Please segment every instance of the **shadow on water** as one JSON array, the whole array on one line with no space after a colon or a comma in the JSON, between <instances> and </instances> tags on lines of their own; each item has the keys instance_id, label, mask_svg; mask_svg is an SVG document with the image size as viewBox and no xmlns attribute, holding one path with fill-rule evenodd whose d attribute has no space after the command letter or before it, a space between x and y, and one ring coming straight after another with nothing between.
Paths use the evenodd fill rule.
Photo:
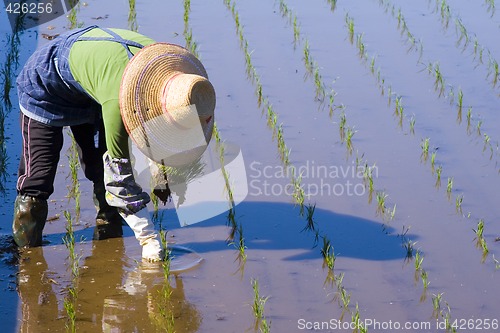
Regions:
<instances>
[{"instance_id":1,"label":"shadow on water","mask_svg":"<svg viewBox=\"0 0 500 333\"><path fill-rule=\"evenodd\" d=\"M316 245L314 232L304 230L306 223L305 219L299 216L297 207L291 204L283 203L257 202L243 202L236 207L236 215L244 229L245 243L249 251L256 250L301 250L300 254L292 255L284 258L284 260L306 260L320 257L321 238ZM406 255L401 238L393 227L369 220L353 216L339 214L316 207L314 217L321 234L328 236L335 250L335 254L344 257L378 261L404 259ZM227 249L227 242L219 241L191 242L183 244L201 254L212 251L218 251ZM203 228L220 225L225 222L226 216L223 214L189 227L195 232L203 233ZM408 239L416 240L417 236L407 234ZM169 217L171 219L176 218L175 214L171 210Z\"/></svg>"}]
</instances>

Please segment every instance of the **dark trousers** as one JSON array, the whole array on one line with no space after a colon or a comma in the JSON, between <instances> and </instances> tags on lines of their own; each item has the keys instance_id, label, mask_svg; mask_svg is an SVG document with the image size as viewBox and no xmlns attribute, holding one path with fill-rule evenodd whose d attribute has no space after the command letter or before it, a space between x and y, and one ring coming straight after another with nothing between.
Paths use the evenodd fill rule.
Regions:
<instances>
[{"instance_id":1,"label":"dark trousers","mask_svg":"<svg viewBox=\"0 0 500 333\"><path fill-rule=\"evenodd\" d=\"M26 195L47 200L54 190L54 182L63 142L63 127L58 127L47 125L32 119L21 113L21 120L20 118L23 145L18 174L17 190L19 195ZM87 179L95 183L103 184L103 162L102 157L106 150L104 128L102 121L98 124L85 124L70 127L76 143L81 166ZM96 140L96 130L99 134Z\"/></svg>"}]
</instances>

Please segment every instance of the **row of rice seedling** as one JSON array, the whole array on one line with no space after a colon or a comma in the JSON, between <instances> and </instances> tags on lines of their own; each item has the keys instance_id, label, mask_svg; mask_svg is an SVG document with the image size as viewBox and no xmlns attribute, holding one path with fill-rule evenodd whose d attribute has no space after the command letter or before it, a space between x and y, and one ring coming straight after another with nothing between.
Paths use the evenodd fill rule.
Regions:
<instances>
[{"instance_id":1,"label":"row of rice seedling","mask_svg":"<svg viewBox=\"0 0 500 333\"><path fill-rule=\"evenodd\" d=\"M294 201L300 208L299 216L304 216L306 207L305 202L305 196L303 188L301 184L302 179L300 174L298 175L294 166L290 164L289 155L289 150L286 145L284 137L282 125L277 126L278 120L278 115L274 110L273 106L263 92L263 87L255 67L252 62L251 52L249 50L248 42L245 37L243 32L243 28L240 22L238 12L236 8L236 3L229 0L224 0L225 7L231 12L236 26L236 32L239 39L240 47L244 53L245 59L246 71L249 79L256 87L255 93L257 98L258 105L262 107L262 113L266 112L268 127L273 131L273 138L277 138L277 144L280 155L281 161L288 170L291 170L290 174L291 184L294 190L292 196ZM319 232L315 227L315 223L313 218L315 206L309 205L307 207L308 213L306 217L307 224L304 230L315 231L315 238L317 243Z\"/></svg>"},{"instance_id":2,"label":"row of rice seedling","mask_svg":"<svg viewBox=\"0 0 500 333\"><path fill-rule=\"evenodd\" d=\"M68 187L69 191L67 195L68 199L74 199L75 203L75 220L77 224L80 219L81 206L80 203L81 192L80 187L80 183L78 179L78 170L80 169L80 165L78 157L77 145L72 133L69 129L67 132L69 137L71 138L71 145L68 149L67 155L70 172L67 177L71 177L70 181L72 181Z\"/></svg>"},{"instance_id":3,"label":"row of rice seedling","mask_svg":"<svg viewBox=\"0 0 500 333\"><path fill-rule=\"evenodd\" d=\"M448 99L451 105L456 106L457 112L457 123L461 125L464 105L464 94L460 87L456 88L445 80L445 76L441 70L438 62L429 61L426 65L427 73L434 78L434 87L439 96ZM473 45L473 49L474 59L477 59L478 63L484 65L483 58L484 53L488 53L488 77L492 76L491 82L494 89L498 80L499 70L498 62L492 56L490 51L479 44L476 35L472 36L467 30L459 18L455 16L455 24L458 37L457 44L464 44L464 48ZM421 40L416 38L410 31L400 7L398 10L389 0L379 0L379 4L385 8L385 11L391 13L392 17L398 19L398 27L403 35L405 33L411 36L414 44L419 53L419 62L421 60L424 48ZM477 119L476 127L478 136L483 138L483 152L489 151L491 160L495 154L498 159L498 141L492 142L489 135L481 132L482 121L478 115L473 114L472 106L467 107L467 114L466 133L470 135L472 131L471 123L472 119ZM451 17L452 13L450 8L444 0L438 8L441 15L441 19L444 20ZM469 42L473 40L473 44Z\"/></svg>"},{"instance_id":4,"label":"row of rice seedling","mask_svg":"<svg viewBox=\"0 0 500 333\"><path fill-rule=\"evenodd\" d=\"M315 83L316 87L323 87L322 90L327 89L325 84L321 78L320 68L317 64L309 50L309 44L307 38L301 37L300 30L297 34L298 19L291 9L290 10L284 0L280 0L280 11L283 17L288 18L288 23L293 22L294 34L294 42L301 44L300 43L304 40L304 65L308 73L315 73L315 77L320 79L315 81ZM330 89L330 92L326 94L329 98L329 110L341 109L338 122L340 139L345 142L348 156L350 156L354 149L352 138L357 131L354 126L348 125L345 111L345 107L343 104L337 105L334 104L334 96L336 96L334 89ZM371 202L371 196L374 190L373 179L369 171L368 163L366 161L364 172L365 172L369 195L369 202ZM384 205L383 210L391 214L385 214L381 217L391 219L394 217L395 209L390 209ZM356 166L361 167L359 158L356 158ZM323 102L317 99L317 94L315 100L321 104ZM346 22L350 21L349 20L347 15ZM333 115L330 111L331 118ZM316 95L318 90L316 89ZM319 84L316 83L318 80Z\"/></svg>"},{"instance_id":5,"label":"row of rice seedling","mask_svg":"<svg viewBox=\"0 0 500 333\"><path fill-rule=\"evenodd\" d=\"M433 74L435 81L435 88L438 92L440 97L447 96L451 98L457 106L460 121L463 107L463 93L460 88L455 99L455 95L453 91L453 87L445 82L444 77L439 68L439 64L434 64L430 63L428 67L428 72ZM431 170L436 177L436 188L439 188L441 184L441 177L443 169L441 165L435 168L435 162L437 151L433 150L431 157ZM422 158L426 163L430 148L429 143L430 138L426 138L421 141ZM455 198L455 205L457 213L463 216L462 206L464 197L463 194L458 194ZM492 155L494 149L489 135L484 132L484 140L483 151L489 148ZM447 181L446 194L449 200L451 199L454 177L448 177ZM379 1L388 12L389 8L394 18L396 12L394 4L391 7L389 0L381 0ZM471 130L472 107L469 107L466 114L467 124L467 133L470 134ZM400 8L397 15L398 23L398 27L400 27L400 22L405 20ZM481 137L481 127L482 121L478 121L476 128L477 134ZM484 261L488 253L488 247L482 247L483 252L482 261ZM442 10L443 16L452 11L445 5ZM472 213L468 212L466 217L471 219ZM405 24L406 30L409 31L408 25ZM423 46L419 48L424 49Z\"/></svg>"},{"instance_id":6,"label":"row of rice seedling","mask_svg":"<svg viewBox=\"0 0 500 333\"><path fill-rule=\"evenodd\" d=\"M462 48L462 52L471 47L474 55L473 59L478 63L476 64L486 66L487 72L487 80L491 77L491 81L490 81L492 88L496 88L499 78L499 66L497 60L492 55L490 50L479 43L478 39L476 34L470 32L464 24L459 16L455 14L445 0L440 0L441 4L439 12L441 12L440 19L443 20L449 21L450 18L453 19L455 30L457 37L456 46ZM485 53L488 57L487 62L483 62L483 56ZM446 14L442 14L444 10ZM433 11L438 13L438 10Z\"/></svg>"},{"instance_id":7,"label":"row of rice seedling","mask_svg":"<svg viewBox=\"0 0 500 333\"><path fill-rule=\"evenodd\" d=\"M79 274L80 268L79 263L80 257L76 252L75 248L76 244L73 226L73 220L69 211L65 210L64 215L66 219L66 233L62 240L69 252L68 256L71 279L68 289L68 293L64 299L64 307L67 316L66 325L67 332L76 332L76 327L77 305L79 289L78 285L79 281L80 273Z\"/></svg>"},{"instance_id":8,"label":"row of rice seedling","mask_svg":"<svg viewBox=\"0 0 500 333\"><path fill-rule=\"evenodd\" d=\"M435 310L439 310L439 314L444 320L450 330L454 329L450 325L450 311L449 306L445 301L446 307L444 308L440 307L442 294L434 295L433 304L435 306ZM427 273L421 269L421 262L423 259L420 252L418 252L418 257L416 257L416 275L419 271L425 289L427 289L428 281ZM434 168L435 164L436 150L431 155L431 164L433 172L435 171L437 176L436 187L439 187L441 174L442 170L442 166L440 166L436 169ZM488 252L487 244L483 237L478 236L476 245L483 250L482 262L484 262ZM423 160L427 160L429 152L429 137L421 141L422 155ZM457 213L463 215L462 210L463 194L461 194L456 197L455 202ZM447 194L449 198L453 185L453 178L448 178ZM411 250L413 242L408 242L406 248ZM484 227L484 223L478 223L478 230ZM467 215L468 218L472 217L470 212ZM494 256L492 261L495 261Z\"/></svg>"},{"instance_id":9,"label":"row of rice seedling","mask_svg":"<svg viewBox=\"0 0 500 333\"><path fill-rule=\"evenodd\" d=\"M63 302L67 317L66 322L66 328L67 332L76 332L77 307L79 290L78 283L79 283L80 267L79 263L80 257L76 252L76 242L73 225L78 223L80 216L80 184L78 178L78 171L80 167L78 158L77 145L72 132L68 129L67 133L71 139L71 145L68 150L67 155L70 172L67 177L71 177L71 183L68 187L68 192L67 196L69 200L75 199L75 215L74 219L68 210L62 211L66 221L66 232L62 240L69 252L68 259L68 264L71 274L71 281L68 287L68 292ZM75 4L67 17L69 22L69 29L73 29L83 25L83 22L78 22L77 16L79 9L79 5Z\"/></svg>"},{"instance_id":10,"label":"row of rice seedling","mask_svg":"<svg viewBox=\"0 0 500 333\"><path fill-rule=\"evenodd\" d=\"M153 316L153 321L158 328L168 333L175 333L175 318L174 313L175 303L171 300L172 293L171 280L170 282L171 274L171 269L172 255L171 251L168 247L167 236L167 232L160 225L160 241L162 249L165 253L165 260L161 262L163 277L163 282L162 287L158 292L158 299L157 304L159 316Z\"/></svg>"},{"instance_id":11,"label":"row of rice seedling","mask_svg":"<svg viewBox=\"0 0 500 333\"><path fill-rule=\"evenodd\" d=\"M406 236L410 227L406 227L400 236L404 247L406 250L406 256L407 260L415 259L415 275L416 277L420 276L424 289L421 301L425 301L428 284L429 284L427 272L422 267L423 257L422 252L418 251L418 258L414 257L416 256L414 246L417 243ZM357 34L357 48L363 63L368 65L369 56L364 45L360 41L362 34ZM395 114L397 114L399 119L398 121L401 125L402 119L402 114L404 114L404 107L402 104L402 97L395 94L394 100L395 106ZM424 161L427 161L430 147L429 142L429 137L421 141L422 152L421 157ZM387 195L383 192L377 192L377 208L379 212L383 212L384 203ZM450 319L450 311L440 309L439 314L448 324L448 330L454 330L449 323ZM354 19L346 13L346 18L348 34L351 35L354 31ZM386 84L386 79L381 80L381 70L379 69L376 75L377 82L381 85ZM374 67L375 61L372 61L369 66ZM435 154L433 154L433 161L435 158ZM371 71L374 75L376 74L372 71Z\"/></svg>"},{"instance_id":12,"label":"row of rice seedling","mask_svg":"<svg viewBox=\"0 0 500 333\"><path fill-rule=\"evenodd\" d=\"M335 260L335 256L332 245L327 237L323 236L323 247L321 251L324 261L324 266L329 267L329 279L331 283L335 283L337 287L339 298L339 305L346 311L350 302L350 296L342 285L343 275L334 276L333 271ZM348 126L346 124L345 108L344 107L339 120L339 129L341 138L346 144L348 151L352 153L352 143L351 139L354 132L354 127ZM297 17L287 6L284 0L280 0L280 9L282 16L288 18L289 23L293 22L294 40L294 44L299 44L303 40L297 31L298 21ZM396 207L391 209L386 207L385 200L388 196L382 191L378 191L377 196L378 201L377 212L384 218L394 219ZM319 68L313 59L309 50L307 38L305 39L304 64L308 73L315 73L315 78L322 77L319 73ZM373 184L373 178L371 174L371 169L365 161L365 175L366 185L369 189L369 200L371 203L371 195L374 189ZM356 311L351 313L354 323L359 324L359 308L356 303ZM317 84L318 80L315 80L316 84L316 94L315 98L318 102L318 87L326 86L323 83ZM361 162L358 156L355 164L359 166ZM357 327L362 331L364 327ZM365 52L361 50L361 56ZM309 208L314 210L314 207Z\"/></svg>"},{"instance_id":13,"label":"row of rice seedling","mask_svg":"<svg viewBox=\"0 0 500 333\"><path fill-rule=\"evenodd\" d=\"M228 202L228 206L227 223L231 230L228 237L228 243L234 246L238 251L237 253L238 269L243 276L243 274L247 256L245 251L247 248L245 242L245 238L243 234L243 225L237 221L236 214L236 206L230 179L230 175L226 169L224 159L225 147L219 130L216 123L214 123L213 135L219 155L220 166L222 175L224 179ZM192 30L189 24L189 21L191 9L191 4L190 0L184 0L184 10L183 14L184 28L184 36L186 43L186 47L195 55L200 58L196 42L193 37ZM237 235L238 239L236 241L235 239Z\"/></svg>"}]
</instances>

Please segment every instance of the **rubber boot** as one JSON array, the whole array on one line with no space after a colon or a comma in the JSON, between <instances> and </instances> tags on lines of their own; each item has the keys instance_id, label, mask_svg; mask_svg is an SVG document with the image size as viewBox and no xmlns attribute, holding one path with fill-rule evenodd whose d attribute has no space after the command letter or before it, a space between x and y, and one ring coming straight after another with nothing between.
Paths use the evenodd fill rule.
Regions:
<instances>
[{"instance_id":1,"label":"rubber boot","mask_svg":"<svg viewBox=\"0 0 500 333\"><path fill-rule=\"evenodd\" d=\"M94 240L101 240L105 239L122 237L123 233L122 225L124 221L120 215L117 208L109 205L105 198L105 191L103 183L96 183L94 186L94 203L97 209L96 224L93 237Z\"/></svg>"},{"instance_id":2,"label":"rubber boot","mask_svg":"<svg viewBox=\"0 0 500 333\"><path fill-rule=\"evenodd\" d=\"M42 232L47 218L48 210L48 205L46 200L40 199L25 195L18 195L15 201L13 223L12 227L14 240L19 247L34 247L42 245Z\"/></svg>"}]
</instances>

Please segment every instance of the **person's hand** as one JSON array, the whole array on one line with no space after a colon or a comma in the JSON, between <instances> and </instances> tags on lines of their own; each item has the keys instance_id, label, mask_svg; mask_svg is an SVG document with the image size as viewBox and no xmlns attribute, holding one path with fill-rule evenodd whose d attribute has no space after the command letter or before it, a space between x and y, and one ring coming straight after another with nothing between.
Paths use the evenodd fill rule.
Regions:
<instances>
[{"instance_id":1,"label":"person's hand","mask_svg":"<svg viewBox=\"0 0 500 333\"><path fill-rule=\"evenodd\" d=\"M161 165L149 159L149 163L151 175L151 180L152 184L153 192L164 204L171 199L171 191L169 187L166 171Z\"/></svg>"},{"instance_id":2,"label":"person's hand","mask_svg":"<svg viewBox=\"0 0 500 333\"><path fill-rule=\"evenodd\" d=\"M163 203L165 205L167 201L171 200L171 191L167 183L165 186L160 186L156 187L153 191L153 194L157 196Z\"/></svg>"}]
</instances>

